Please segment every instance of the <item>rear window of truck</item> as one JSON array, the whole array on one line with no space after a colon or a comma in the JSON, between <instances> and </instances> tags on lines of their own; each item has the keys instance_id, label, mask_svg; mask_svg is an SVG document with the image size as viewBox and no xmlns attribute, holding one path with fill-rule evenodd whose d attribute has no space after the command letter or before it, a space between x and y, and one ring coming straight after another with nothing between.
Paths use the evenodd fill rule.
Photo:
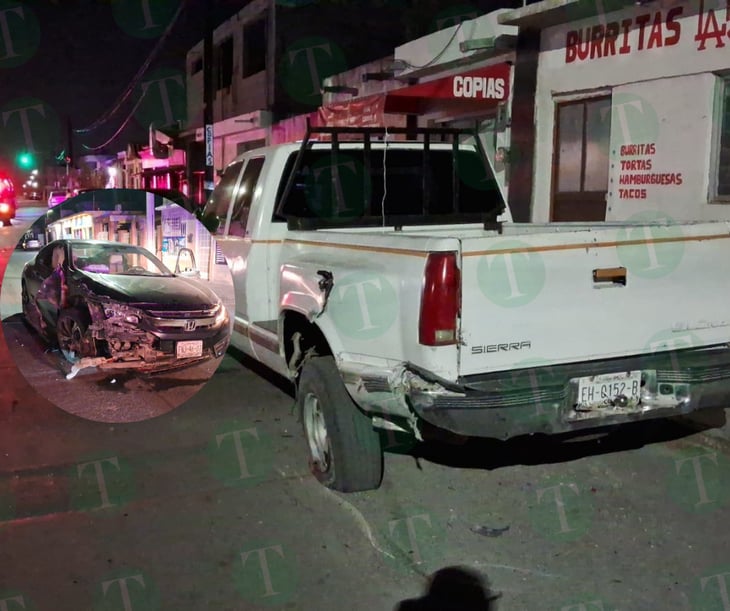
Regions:
<instances>
[{"instance_id":1,"label":"rear window of truck","mask_svg":"<svg viewBox=\"0 0 730 611\"><path fill-rule=\"evenodd\" d=\"M303 219L322 223L354 226L393 217L416 223L421 219L460 215L491 215L500 213L503 206L502 196L491 171L476 151L462 149L456 153L456 173L452 162L454 153L451 149L431 150L426 154L420 149L371 149L367 158L365 149L344 149L335 153L329 150L306 150L285 202L283 199L287 180L295 165L297 153L290 155L278 195L275 220Z\"/></svg>"}]
</instances>

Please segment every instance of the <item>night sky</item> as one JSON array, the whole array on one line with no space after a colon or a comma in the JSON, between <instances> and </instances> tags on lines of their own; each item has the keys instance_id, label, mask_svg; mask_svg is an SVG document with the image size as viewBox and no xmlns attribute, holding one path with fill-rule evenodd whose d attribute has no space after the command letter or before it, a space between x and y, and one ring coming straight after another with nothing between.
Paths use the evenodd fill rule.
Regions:
<instances>
[{"instance_id":1,"label":"night sky","mask_svg":"<svg viewBox=\"0 0 730 611\"><path fill-rule=\"evenodd\" d=\"M22 2L15 0L0 0L0 154L11 157L22 143L17 142L22 128L19 114L7 114L9 110L43 103L44 123L34 141L36 149L53 149L65 147L67 119L75 130L88 127L119 101L120 97L157 44L180 4L180 0L151 0L145 13L145 0L37 0ZM185 0L183 7L169 35L147 70L146 75L161 71L184 73L186 52L203 37L204 0ZM113 115L92 131L75 136L75 155L89 153L81 144L94 148L108 140L131 113L132 117L126 127L104 152L112 153L123 149L127 141L144 141L146 137L143 108L132 114L135 103L139 98L140 84ZM217 0L216 21L226 19L246 4L240 0ZM33 122L39 113L31 111L27 115Z\"/></svg>"}]
</instances>

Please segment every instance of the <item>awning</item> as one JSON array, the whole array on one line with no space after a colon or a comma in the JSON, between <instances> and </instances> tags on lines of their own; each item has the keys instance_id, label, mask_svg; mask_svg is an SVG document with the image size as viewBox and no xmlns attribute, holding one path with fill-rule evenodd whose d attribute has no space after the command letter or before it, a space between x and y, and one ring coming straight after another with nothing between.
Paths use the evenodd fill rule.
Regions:
<instances>
[{"instance_id":1,"label":"awning","mask_svg":"<svg viewBox=\"0 0 730 611\"><path fill-rule=\"evenodd\" d=\"M321 124L331 126L358 126L363 127L384 125L395 126L405 126L405 114L426 114L434 112L447 112L451 114L472 113L492 108L509 98L511 64L501 63L401 88L349 101L324 105L319 109L318 118Z\"/></svg>"}]
</instances>

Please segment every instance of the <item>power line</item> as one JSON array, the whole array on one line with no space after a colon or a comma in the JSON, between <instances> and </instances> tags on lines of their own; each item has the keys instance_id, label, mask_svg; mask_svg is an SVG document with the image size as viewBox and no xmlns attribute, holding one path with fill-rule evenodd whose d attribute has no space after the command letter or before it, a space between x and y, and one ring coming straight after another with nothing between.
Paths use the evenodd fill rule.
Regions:
<instances>
[{"instance_id":1,"label":"power line","mask_svg":"<svg viewBox=\"0 0 730 611\"><path fill-rule=\"evenodd\" d=\"M130 121L143 100L148 90L149 89L145 89L133 108L132 109L121 125L109 139L99 146L91 147L82 143L83 148L88 151L97 151L104 148L110 144L113 140L117 138Z\"/></svg>"},{"instance_id":2,"label":"power line","mask_svg":"<svg viewBox=\"0 0 730 611\"><path fill-rule=\"evenodd\" d=\"M405 64L412 69L420 69L425 68L430 66L440 59L444 54L450 46L453 41L456 37L464 22L462 19L459 23L448 41L444 46L439 53L434 56L431 60L422 65L415 65L411 63L406 60L401 60Z\"/></svg>"},{"instance_id":3,"label":"power line","mask_svg":"<svg viewBox=\"0 0 730 611\"><path fill-rule=\"evenodd\" d=\"M85 128L73 130L76 134L88 133L96 129L108 121L117 112L132 93L146 72L152 62L159 53L164 43L168 37L178 19L187 0L180 0L180 3L172 19L141 67L138 70L126 88L113 106L88 126ZM138 102L135 109L139 104Z\"/></svg>"}]
</instances>

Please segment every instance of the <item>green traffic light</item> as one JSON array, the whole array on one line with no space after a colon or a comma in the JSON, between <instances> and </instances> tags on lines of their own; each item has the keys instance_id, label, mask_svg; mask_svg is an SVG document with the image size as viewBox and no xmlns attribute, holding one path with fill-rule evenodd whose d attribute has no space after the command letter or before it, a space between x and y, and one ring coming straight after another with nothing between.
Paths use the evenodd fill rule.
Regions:
<instances>
[{"instance_id":1,"label":"green traffic light","mask_svg":"<svg viewBox=\"0 0 730 611\"><path fill-rule=\"evenodd\" d=\"M34 159L32 153L21 153L18 157L18 163L22 168L27 169L31 168L34 164Z\"/></svg>"}]
</instances>

